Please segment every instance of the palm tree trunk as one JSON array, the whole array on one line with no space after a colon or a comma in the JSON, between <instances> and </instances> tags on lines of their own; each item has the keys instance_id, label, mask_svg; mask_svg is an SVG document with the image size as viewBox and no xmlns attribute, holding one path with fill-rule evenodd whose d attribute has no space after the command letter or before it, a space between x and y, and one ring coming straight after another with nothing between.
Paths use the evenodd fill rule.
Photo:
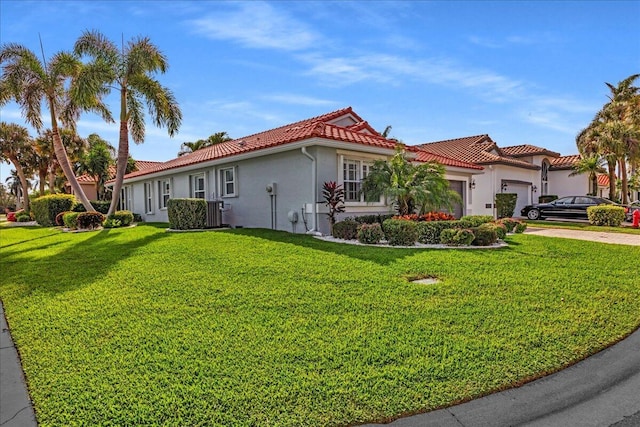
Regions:
<instances>
[{"instance_id":1,"label":"palm tree trunk","mask_svg":"<svg viewBox=\"0 0 640 427\"><path fill-rule=\"evenodd\" d=\"M126 100L126 88L122 88L121 91L120 130L119 138L118 155L116 165L116 175L113 187L111 203L107 215L111 215L116 211L118 204L123 181L127 166L129 153L128 140L128 122Z\"/></svg>"},{"instance_id":2,"label":"palm tree trunk","mask_svg":"<svg viewBox=\"0 0 640 427\"><path fill-rule=\"evenodd\" d=\"M628 179L626 163L626 159L624 157L619 160L619 167L621 175L622 190L622 204L626 205L629 203L628 194L629 191L628 186Z\"/></svg>"},{"instance_id":3,"label":"palm tree trunk","mask_svg":"<svg viewBox=\"0 0 640 427\"><path fill-rule=\"evenodd\" d=\"M54 152L59 164L75 195L80 201L88 212L95 210L86 196L82 188L79 184L71 166L66 150L62 142L58 129L56 118L54 112L55 110L52 102L50 102L50 106Z\"/></svg>"},{"instance_id":4,"label":"palm tree trunk","mask_svg":"<svg viewBox=\"0 0 640 427\"><path fill-rule=\"evenodd\" d=\"M43 196L45 192L45 184L47 180L47 171L43 169L39 169L38 173L39 185L39 196Z\"/></svg>"},{"instance_id":5,"label":"palm tree trunk","mask_svg":"<svg viewBox=\"0 0 640 427\"><path fill-rule=\"evenodd\" d=\"M20 180L23 197L23 208L25 212L29 212L30 208L28 188L28 182L25 175L24 171L20 163L16 157L9 157L14 166Z\"/></svg>"},{"instance_id":6,"label":"palm tree trunk","mask_svg":"<svg viewBox=\"0 0 640 427\"><path fill-rule=\"evenodd\" d=\"M616 162L611 160L607 159L608 170L609 182L609 199L615 201L616 196L615 181L615 170Z\"/></svg>"},{"instance_id":7,"label":"palm tree trunk","mask_svg":"<svg viewBox=\"0 0 640 427\"><path fill-rule=\"evenodd\" d=\"M598 187L597 174L595 173L594 172L591 176L591 195L596 196L598 195Z\"/></svg>"}]
</instances>

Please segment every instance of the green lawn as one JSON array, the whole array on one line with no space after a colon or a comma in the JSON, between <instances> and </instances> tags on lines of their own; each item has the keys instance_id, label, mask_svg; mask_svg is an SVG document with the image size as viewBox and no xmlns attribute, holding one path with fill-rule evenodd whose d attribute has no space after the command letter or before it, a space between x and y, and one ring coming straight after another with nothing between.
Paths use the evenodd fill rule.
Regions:
<instances>
[{"instance_id":1,"label":"green lawn","mask_svg":"<svg viewBox=\"0 0 640 427\"><path fill-rule=\"evenodd\" d=\"M630 273L640 260L640 248L526 235L508 236L510 247L496 250L425 250L364 247L324 242L311 237L264 230L239 230L193 233L165 233L166 224L145 224L134 228L82 233L64 233L48 228L0 228L0 296L22 359L38 419L42 426L95 425L194 425L311 426L342 425L389 419L404 413L424 411L499 390L566 366L620 339L640 325L638 278ZM412 285L407 278L436 275L442 282L435 285Z\"/></svg>"},{"instance_id":2,"label":"green lawn","mask_svg":"<svg viewBox=\"0 0 640 427\"><path fill-rule=\"evenodd\" d=\"M539 220L534 221L530 220L526 220L527 224L532 227L549 228L557 228L572 229L588 231L610 232L640 235L640 229L626 225L619 227L597 226L582 222L565 222L561 221Z\"/></svg>"}]
</instances>

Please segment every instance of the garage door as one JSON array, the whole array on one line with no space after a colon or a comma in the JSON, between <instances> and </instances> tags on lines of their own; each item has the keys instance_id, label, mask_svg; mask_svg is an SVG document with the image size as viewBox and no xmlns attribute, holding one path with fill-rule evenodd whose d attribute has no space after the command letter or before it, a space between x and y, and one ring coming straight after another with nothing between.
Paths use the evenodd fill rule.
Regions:
<instances>
[{"instance_id":1,"label":"garage door","mask_svg":"<svg viewBox=\"0 0 640 427\"><path fill-rule=\"evenodd\" d=\"M526 184L514 183L509 183L508 186L507 193L513 193L517 194L516 207L513 216L517 217L521 216L520 210L530 203L529 197L530 191L530 186Z\"/></svg>"}]
</instances>

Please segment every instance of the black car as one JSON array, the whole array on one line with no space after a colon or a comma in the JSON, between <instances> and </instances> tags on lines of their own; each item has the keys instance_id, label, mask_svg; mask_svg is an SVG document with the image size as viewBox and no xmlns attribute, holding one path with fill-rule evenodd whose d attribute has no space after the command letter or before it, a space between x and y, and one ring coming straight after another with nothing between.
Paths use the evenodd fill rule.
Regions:
<instances>
[{"instance_id":1,"label":"black car","mask_svg":"<svg viewBox=\"0 0 640 427\"><path fill-rule=\"evenodd\" d=\"M587 219L587 208L591 206L595 206L603 204L610 204L617 205L614 201L600 197L590 196L567 196L545 203L525 206L521 211L521 215L526 217L531 220L543 219L547 217L572 218L576 218Z\"/></svg>"}]
</instances>

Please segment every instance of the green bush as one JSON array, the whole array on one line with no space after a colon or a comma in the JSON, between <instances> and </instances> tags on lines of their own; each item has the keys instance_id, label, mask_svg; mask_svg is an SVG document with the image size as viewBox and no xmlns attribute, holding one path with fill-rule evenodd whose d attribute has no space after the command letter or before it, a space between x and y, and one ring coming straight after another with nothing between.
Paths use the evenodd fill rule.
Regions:
<instances>
[{"instance_id":1,"label":"green bush","mask_svg":"<svg viewBox=\"0 0 640 427\"><path fill-rule=\"evenodd\" d=\"M442 231L441 236L440 242L443 244L457 246L468 246L474 239L474 233L469 229L447 229Z\"/></svg>"},{"instance_id":2,"label":"green bush","mask_svg":"<svg viewBox=\"0 0 640 427\"><path fill-rule=\"evenodd\" d=\"M442 231L444 230L461 227L460 221L423 221L416 224L419 242L425 244L437 244L441 242L440 237Z\"/></svg>"},{"instance_id":3,"label":"green bush","mask_svg":"<svg viewBox=\"0 0 640 427\"><path fill-rule=\"evenodd\" d=\"M512 217L514 213L517 199L517 193L499 193L495 195L496 203L497 214L498 218Z\"/></svg>"},{"instance_id":4,"label":"green bush","mask_svg":"<svg viewBox=\"0 0 640 427\"><path fill-rule=\"evenodd\" d=\"M619 227L625 219L625 215L624 208L620 206L608 205L601 205L597 206L591 206L587 208L587 212L589 223L593 225Z\"/></svg>"},{"instance_id":5,"label":"green bush","mask_svg":"<svg viewBox=\"0 0 640 427\"><path fill-rule=\"evenodd\" d=\"M63 215L63 220L65 227L66 227L73 230L73 229L77 229L78 225L78 217L80 214L79 212L75 212L71 211Z\"/></svg>"},{"instance_id":6,"label":"green bush","mask_svg":"<svg viewBox=\"0 0 640 427\"><path fill-rule=\"evenodd\" d=\"M507 232L509 233L513 232L514 229L519 220L512 218L504 218L499 220L498 219L497 223L502 224L506 227Z\"/></svg>"},{"instance_id":7,"label":"green bush","mask_svg":"<svg viewBox=\"0 0 640 427\"><path fill-rule=\"evenodd\" d=\"M487 223L482 225L482 227L493 228L496 232L498 240L499 239L503 239L506 237L507 233L507 228L504 223L494 222L492 223Z\"/></svg>"},{"instance_id":8,"label":"green bush","mask_svg":"<svg viewBox=\"0 0 640 427\"><path fill-rule=\"evenodd\" d=\"M526 230L527 226L527 225L525 222L521 221L517 221L514 231L516 233L522 233Z\"/></svg>"},{"instance_id":9,"label":"green bush","mask_svg":"<svg viewBox=\"0 0 640 427\"><path fill-rule=\"evenodd\" d=\"M496 243L498 239L498 235L495 229L492 224L484 224L472 230L475 236L471 244L475 246L488 246L492 245Z\"/></svg>"},{"instance_id":10,"label":"green bush","mask_svg":"<svg viewBox=\"0 0 640 427\"><path fill-rule=\"evenodd\" d=\"M102 213L95 211L87 212L78 213L77 220L77 227L80 229L94 229L101 226L105 219L104 215Z\"/></svg>"},{"instance_id":11,"label":"green bush","mask_svg":"<svg viewBox=\"0 0 640 427\"><path fill-rule=\"evenodd\" d=\"M122 223L118 220L113 218L108 218L104 221L103 226L105 228L116 228L121 227Z\"/></svg>"},{"instance_id":12,"label":"green bush","mask_svg":"<svg viewBox=\"0 0 640 427\"><path fill-rule=\"evenodd\" d=\"M55 219L55 225L58 226L64 226L64 220L63 218L65 214L72 212L73 211L63 211L58 214Z\"/></svg>"},{"instance_id":13,"label":"green bush","mask_svg":"<svg viewBox=\"0 0 640 427\"><path fill-rule=\"evenodd\" d=\"M138 223L143 221L141 215L136 213L133 213L133 222Z\"/></svg>"},{"instance_id":14,"label":"green bush","mask_svg":"<svg viewBox=\"0 0 640 427\"><path fill-rule=\"evenodd\" d=\"M206 226L206 222L207 204L205 200L193 198L182 198L180 199L169 199L167 207L170 226L170 228L179 230L198 229L204 229Z\"/></svg>"},{"instance_id":15,"label":"green bush","mask_svg":"<svg viewBox=\"0 0 640 427\"><path fill-rule=\"evenodd\" d=\"M374 223L372 224L363 224L358 228L357 237L358 241L365 244L377 244L384 238L384 234L381 227L379 223Z\"/></svg>"},{"instance_id":16,"label":"green bush","mask_svg":"<svg viewBox=\"0 0 640 427\"><path fill-rule=\"evenodd\" d=\"M356 239L358 231L359 224L353 219L348 218L334 224L332 230L332 236L339 239L350 240Z\"/></svg>"},{"instance_id":17,"label":"green bush","mask_svg":"<svg viewBox=\"0 0 640 427\"><path fill-rule=\"evenodd\" d=\"M40 197L32 201L31 205L31 209L34 215L34 219L41 225L47 227L55 225L56 216L60 213L66 211L71 211L76 199L73 195L63 194L55 194Z\"/></svg>"},{"instance_id":18,"label":"green bush","mask_svg":"<svg viewBox=\"0 0 640 427\"><path fill-rule=\"evenodd\" d=\"M477 227L485 223L489 223L494 221L494 217L490 215L467 215L460 218L460 227L466 228L470 228Z\"/></svg>"},{"instance_id":19,"label":"green bush","mask_svg":"<svg viewBox=\"0 0 640 427\"><path fill-rule=\"evenodd\" d=\"M395 214L373 214L369 215L363 215L352 218L358 223L361 224L372 224L376 223L381 224L386 220L392 218Z\"/></svg>"},{"instance_id":20,"label":"green bush","mask_svg":"<svg viewBox=\"0 0 640 427\"><path fill-rule=\"evenodd\" d=\"M25 222L27 222L31 221L31 217L29 213L24 212L20 212L22 213L16 214L16 222L20 223Z\"/></svg>"},{"instance_id":21,"label":"green bush","mask_svg":"<svg viewBox=\"0 0 640 427\"><path fill-rule=\"evenodd\" d=\"M120 222L120 226L127 226L131 224L133 222L134 218L133 214L130 211L126 210L119 210L121 211L117 211L112 214L108 216L108 219L116 220Z\"/></svg>"},{"instance_id":22,"label":"green bush","mask_svg":"<svg viewBox=\"0 0 640 427\"><path fill-rule=\"evenodd\" d=\"M418 238L416 222L408 220L399 220L390 219L385 220L382 227L387 241L389 245L398 246L414 246Z\"/></svg>"},{"instance_id":23,"label":"green bush","mask_svg":"<svg viewBox=\"0 0 640 427\"><path fill-rule=\"evenodd\" d=\"M538 202L541 203L548 203L559 198L558 197L557 195L540 195L539 198Z\"/></svg>"}]
</instances>

